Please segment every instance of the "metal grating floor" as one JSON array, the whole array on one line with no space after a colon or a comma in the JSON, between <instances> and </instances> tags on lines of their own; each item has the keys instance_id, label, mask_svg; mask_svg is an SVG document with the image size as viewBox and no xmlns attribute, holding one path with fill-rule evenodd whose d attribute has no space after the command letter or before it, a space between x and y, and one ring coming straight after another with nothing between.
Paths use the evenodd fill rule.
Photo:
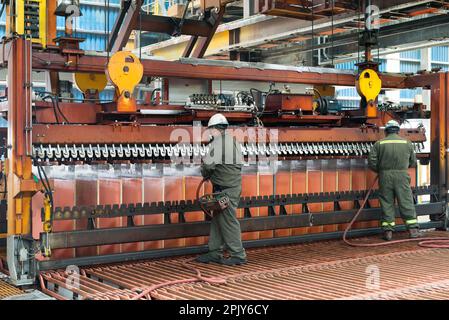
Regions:
<instances>
[{"instance_id":1,"label":"metal grating floor","mask_svg":"<svg viewBox=\"0 0 449 320\"><path fill-rule=\"evenodd\" d=\"M339 240L314 243L254 249L248 251L249 264L242 266L229 267L215 264L203 264L191 263L194 267L198 268L204 277L220 277L226 279L227 283L222 285L216 285L200 282L174 285L160 288L151 293L151 299L343 299L449 299L449 249L427 249L419 247L414 243L395 245L388 248L383 247L369 248L349 248ZM61 270L41 273L41 285L44 292L60 299L131 299L147 287L168 281L192 278L193 273L181 264L187 257L99 266L81 269L81 274L74 287L73 277ZM377 238L364 238L357 240L363 242L378 241ZM447 232L431 232L435 235L446 236Z\"/></svg>"},{"instance_id":2,"label":"metal grating floor","mask_svg":"<svg viewBox=\"0 0 449 320\"><path fill-rule=\"evenodd\" d=\"M11 297L11 296L15 296L23 294L24 292L18 288L0 279L0 300Z\"/></svg>"}]
</instances>

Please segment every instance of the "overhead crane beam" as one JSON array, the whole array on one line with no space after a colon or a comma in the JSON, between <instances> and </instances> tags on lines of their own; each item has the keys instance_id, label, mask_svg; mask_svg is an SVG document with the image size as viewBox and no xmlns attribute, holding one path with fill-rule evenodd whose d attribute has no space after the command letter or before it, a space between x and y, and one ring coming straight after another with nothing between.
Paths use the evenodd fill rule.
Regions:
<instances>
[{"instance_id":1,"label":"overhead crane beam","mask_svg":"<svg viewBox=\"0 0 449 320\"><path fill-rule=\"evenodd\" d=\"M279 41L286 41L287 46L299 42L310 39L312 27L311 22L306 20L295 23L291 23L292 19L288 18L259 15L254 15L243 19L223 24L218 27L205 56L209 56L218 55L242 49L258 49L265 50L263 47L272 43L275 44ZM181 56L190 41L189 37L183 36L142 47L142 52L146 52L156 56L160 56L165 58L174 60ZM356 24L357 14L347 12L334 15L333 22L330 16L318 19L314 22L313 32L316 35L328 33L331 28L337 29L349 23ZM380 14L384 14L391 10L398 11L412 6L423 5L430 2L429 0L419 0L415 1L381 1L377 3L380 9ZM232 41L233 32L239 32L239 42Z\"/></svg>"}]
</instances>

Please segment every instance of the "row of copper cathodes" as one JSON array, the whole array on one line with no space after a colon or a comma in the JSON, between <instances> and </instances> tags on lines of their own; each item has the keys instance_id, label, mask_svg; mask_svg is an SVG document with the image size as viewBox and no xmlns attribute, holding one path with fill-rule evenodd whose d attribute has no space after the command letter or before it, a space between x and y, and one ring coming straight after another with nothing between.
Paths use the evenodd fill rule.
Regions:
<instances>
[{"instance_id":1,"label":"row of copper cathodes","mask_svg":"<svg viewBox=\"0 0 449 320\"><path fill-rule=\"evenodd\" d=\"M167 144L105 144L71 145L67 144L61 145L49 145L37 144L33 146L33 151L35 158L45 161L83 161L115 159L117 160L124 159L134 160L145 159L152 159L189 158L193 157L200 158L206 155L208 148L206 145L180 144L175 145ZM368 154L374 142L342 142L340 143L294 143L260 144L242 144L242 152L244 156L282 157L295 156L363 156ZM421 152L424 148L423 143L415 143L415 152Z\"/></svg>"},{"instance_id":2,"label":"row of copper cathodes","mask_svg":"<svg viewBox=\"0 0 449 320\"><path fill-rule=\"evenodd\" d=\"M87 206L187 200L194 200L196 196L196 189L202 178L198 165L181 165L136 163L132 164L68 165L48 166L44 167L50 179L54 181L54 207ZM374 179L374 174L367 167L367 159L304 160L278 161L274 163L260 163L243 167L242 197L305 193L334 192L338 191L365 190ZM189 238L99 246L84 248L54 250L52 258L66 258L70 257L147 250L157 248L167 248L199 245L207 243L207 237ZM314 232L328 232L342 230L343 226L329 225L290 229L250 232L243 234L243 240L249 240L296 235ZM76 220L55 220L53 231L86 230L89 223L86 218ZM33 234L36 239L42 230L41 213L43 195L39 193L33 197ZM127 217L95 218L95 228L127 227ZM153 214L134 217L134 225L146 225L161 224L165 222L163 214ZM308 208L311 212L334 211L334 203L309 203ZM204 212L189 212L184 215L185 222L204 221ZM253 217L269 215L268 207L252 208L251 213ZM302 204L285 206L288 214L299 214L303 211ZM355 204L351 201L340 201L341 210L352 209ZM171 213L170 218L171 224L180 222L178 213ZM378 226L375 222L359 222L358 227ZM207 183L201 193L211 193L211 185ZM240 219L245 215L242 208L236 213ZM372 200L371 206L376 206L378 201Z\"/></svg>"}]
</instances>

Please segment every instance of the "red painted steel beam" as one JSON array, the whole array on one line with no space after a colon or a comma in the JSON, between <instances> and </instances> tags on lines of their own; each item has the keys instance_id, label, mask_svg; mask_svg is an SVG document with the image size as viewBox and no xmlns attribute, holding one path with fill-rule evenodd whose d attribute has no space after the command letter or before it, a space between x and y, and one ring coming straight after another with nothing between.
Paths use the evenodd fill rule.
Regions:
<instances>
[{"instance_id":1,"label":"red painted steel beam","mask_svg":"<svg viewBox=\"0 0 449 320\"><path fill-rule=\"evenodd\" d=\"M305 72L301 72L286 70L280 70L253 68L244 67L238 68L226 66L197 65L172 61L167 61L144 59L142 61L144 68L144 75L171 78L202 79L219 80L277 82L317 85L321 84L347 86L355 86L355 75L338 73ZM77 63L69 63L67 57L58 53L40 52L33 52L33 70L46 70L64 72L95 72L100 73L104 72L107 64L107 57L98 56L84 55L79 58ZM384 88L404 88L404 83L407 77L399 75L385 75L381 75Z\"/></svg>"},{"instance_id":2,"label":"red painted steel beam","mask_svg":"<svg viewBox=\"0 0 449 320\"><path fill-rule=\"evenodd\" d=\"M60 102L58 105L61 111L70 123L87 124L93 124L97 123L97 114L102 111L101 105L94 103L89 102L79 103L74 103ZM37 123L56 123L54 108L50 102L34 101L35 107L35 115ZM62 118L61 114L58 111L58 117Z\"/></svg>"},{"instance_id":3,"label":"red painted steel beam","mask_svg":"<svg viewBox=\"0 0 449 320\"><path fill-rule=\"evenodd\" d=\"M93 143L97 144L128 143L176 143L181 135L187 135L191 142L200 142L203 131L199 128L195 129L195 138L193 133L194 127L190 126L127 126L105 125L47 125L33 125L33 142L44 144L84 144ZM372 129L350 128L273 128L238 127L229 129L242 141L248 141L248 137L262 137L269 143L269 135L277 130L278 134L278 142L361 142L376 141L384 137L383 131ZM401 135L415 142L425 141L424 133L416 129L401 130ZM206 142L208 137L204 136L202 142Z\"/></svg>"}]
</instances>

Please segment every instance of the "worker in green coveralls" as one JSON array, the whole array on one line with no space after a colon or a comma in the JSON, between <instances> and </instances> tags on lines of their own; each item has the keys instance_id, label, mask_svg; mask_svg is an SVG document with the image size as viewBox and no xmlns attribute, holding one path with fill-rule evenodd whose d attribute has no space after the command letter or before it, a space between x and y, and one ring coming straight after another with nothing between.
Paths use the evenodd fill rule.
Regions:
<instances>
[{"instance_id":1,"label":"worker in green coveralls","mask_svg":"<svg viewBox=\"0 0 449 320\"><path fill-rule=\"evenodd\" d=\"M381 226L384 231L383 236L384 240L389 241L392 239L395 223L395 200L396 198L399 206L400 214L405 223L406 227L409 231L411 238L416 238L420 236L419 230L410 182L410 177L408 173L408 168L416 166L417 161L413 146L411 142L402 138L398 135L400 128L398 121L390 120L385 127L386 137L375 143L369 154L368 163L370 168L378 174L379 178L379 198L383 213L382 212Z\"/></svg>"},{"instance_id":2,"label":"worker in green coveralls","mask_svg":"<svg viewBox=\"0 0 449 320\"><path fill-rule=\"evenodd\" d=\"M241 171L243 159L240 145L233 136L229 134L226 130L229 124L225 116L221 114L216 114L209 119L208 127L211 132L212 140L209 144L209 149L208 153L204 159L201 169L202 176L212 182L214 193L218 192L228 197L230 204L226 209L218 213L214 213L211 224L208 247L209 247L209 252L196 258L197 262L207 263L212 262L228 265L238 265L246 263L246 252L242 245L240 224L236 216L236 211L240 198L242 188L241 186L242 180ZM224 258L223 253L225 248L231 256Z\"/></svg>"}]
</instances>

